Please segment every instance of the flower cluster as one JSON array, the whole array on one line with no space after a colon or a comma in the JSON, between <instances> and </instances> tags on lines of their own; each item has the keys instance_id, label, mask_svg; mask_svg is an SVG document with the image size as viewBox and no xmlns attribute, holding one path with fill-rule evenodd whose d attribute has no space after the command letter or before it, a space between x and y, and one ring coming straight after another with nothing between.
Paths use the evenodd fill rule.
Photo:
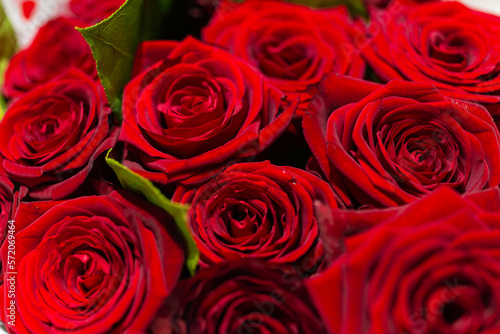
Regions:
<instances>
[{"instance_id":1,"label":"flower cluster","mask_svg":"<svg viewBox=\"0 0 500 334\"><path fill-rule=\"evenodd\" d=\"M376 1L346 0L340 5L318 8L315 1L245 0L162 2L131 0L70 0L51 12L30 43L7 60L0 102L0 319L10 333L319 333L324 334L393 333L500 333L500 43L500 17L468 8L459 2L403 0ZM21 6L25 20L37 18L44 5L26 0ZM5 11L15 24L15 4Z\"/></svg>"}]
</instances>

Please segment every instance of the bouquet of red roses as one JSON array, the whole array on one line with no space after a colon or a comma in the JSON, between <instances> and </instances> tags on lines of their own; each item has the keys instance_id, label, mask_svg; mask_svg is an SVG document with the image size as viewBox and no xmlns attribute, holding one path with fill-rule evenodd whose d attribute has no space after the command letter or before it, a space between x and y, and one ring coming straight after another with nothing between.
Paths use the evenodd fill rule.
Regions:
<instances>
[{"instance_id":1,"label":"bouquet of red roses","mask_svg":"<svg viewBox=\"0 0 500 334\"><path fill-rule=\"evenodd\" d=\"M457 1L281 0L212 1L190 0L71 0L23 1L3 0L0 27L1 118L0 135L0 319L8 333L264 333L393 334L500 333L500 17L472 9Z\"/></svg>"}]
</instances>

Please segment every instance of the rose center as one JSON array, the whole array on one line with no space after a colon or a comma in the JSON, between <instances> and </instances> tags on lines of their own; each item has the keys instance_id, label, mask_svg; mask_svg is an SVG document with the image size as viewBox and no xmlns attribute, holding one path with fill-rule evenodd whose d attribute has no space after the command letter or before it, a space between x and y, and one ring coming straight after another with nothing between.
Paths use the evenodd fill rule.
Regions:
<instances>
[{"instance_id":1,"label":"rose center","mask_svg":"<svg viewBox=\"0 0 500 334\"><path fill-rule=\"evenodd\" d=\"M78 252L68 257L66 261L65 269L66 275L69 281L74 281L81 295L88 297L92 296L95 292L99 290L108 273L107 266L106 264L103 268L102 263L106 261L97 254L92 254L87 251L78 251Z\"/></svg>"},{"instance_id":2,"label":"rose center","mask_svg":"<svg viewBox=\"0 0 500 334\"><path fill-rule=\"evenodd\" d=\"M470 54L472 46L468 45L467 38L460 32L443 33L439 31L435 31L430 34L429 41L429 57L445 68L454 71L463 70L474 58L473 54Z\"/></svg>"},{"instance_id":3,"label":"rose center","mask_svg":"<svg viewBox=\"0 0 500 334\"><path fill-rule=\"evenodd\" d=\"M418 121L400 121L390 125L385 125L378 138L386 138L383 148L388 151L380 156L383 161L387 156L392 161L386 165L390 166L394 166L396 175L402 174L409 175L421 186L432 186L438 183L456 182L460 175L459 150L455 145L452 136L443 128L426 124L422 124ZM409 183L405 182L405 186L411 186Z\"/></svg>"},{"instance_id":4,"label":"rose center","mask_svg":"<svg viewBox=\"0 0 500 334\"><path fill-rule=\"evenodd\" d=\"M451 325L452 325L458 321L465 315L466 311L459 305L455 303L450 303L452 304L448 304L444 305L443 310L443 317L446 322Z\"/></svg>"},{"instance_id":5,"label":"rose center","mask_svg":"<svg viewBox=\"0 0 500 334\"><path fill-rule=\"evenodd\" d=\"M295 80L300 79L310 66L311 62L306 45L289 39L290 40L278 41L267 41L260 45L257 55L257 61L262 72L271 77L290 80Z\"/></svg>"},{"instance_id":6,"label":"rose center","mask_svg":"<svg viewBox=\"0 0 500 334\"><path fill-rule=\"evenodd\" d=\"M28 129L26 140L31 141L44 142L56 135L64 135L70 132L70 129L75 120L75 114L72 110L72 106L64 100L54 99L55 100L50 99L37 107L38 111L36 116L31 119L27 125L27 131Z\"/></svg>"},{"instance_id":7,"label":"rose center","mask_svg":"<svg viewBox=\"0 0 500 334\"><path fill-rule=\"evenodd\" d=\"M49 138L58 130L60 125L60 121L49 116L49 118L48 119L40 120L30 129L34 137L35 138L39 141L44 141L48 138Z\"/></svg>"},{"instance_id":8,"label":"rose center","mask_svg":"<svg viewBox=\"0 0 500 334\"><path fill-rule=\"evenodd\" d=\"M195 75L183 77L177 80L162 94L164 103L159 103L157 109L162 115L164 123L160 125L164 128L172 128L187 124L191 127L205 124L223 114L225 110L224 98L221 87L213 80L209 78Z\"/></svg>"},{"instance_id":9,"label":"rose center","mask_svg":"<svg viewBox=\"0 0 500 334\"><path fill-rule=\"evenodd\" d=\"M226 207L227 212L226 227L230 235L237 238L250 236L256 233L259 227L260 223L260 219L249 207L245 205L237 204L237 205Z\"/></svg>"}]
</instances>

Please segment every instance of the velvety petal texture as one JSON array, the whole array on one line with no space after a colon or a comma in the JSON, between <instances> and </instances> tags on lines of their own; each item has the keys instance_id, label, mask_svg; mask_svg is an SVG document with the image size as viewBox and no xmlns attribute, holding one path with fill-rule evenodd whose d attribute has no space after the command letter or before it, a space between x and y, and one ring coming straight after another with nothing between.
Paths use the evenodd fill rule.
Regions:
<instances>
[{"instance_id":1,"label":"velvety petal texture","mask_svg":"<svg viewBox=\"0 0 500 334\"><path fill-rule=\"evenodd\" d=\"M303 121L305 137L314 155L309 167L323 173L346 205L352 207L371 206L380 207L401 205L412 201L432 191L443 184L464 194L500 185L500 134L487 110L481 105L447 98L431 84L409 82L394 80L384 86L337 75L329 75L316 87L311 87L311 92L316 94Z\"/></svg>"},{"instance_id":2,"label":"velvety petal texture","mask_svg":"<svg viewBox=\"0 0 500 334\"><path fill-rule=\"evenodd\" d=\"M445 94L452 97L484 104L495 115L500 114L500 36L497 32L500 28L500 17L472 10L456 1L442 2L438 1L418 4L405 1L395 1L385 10L372 10L371 16L371 39L361 51L380 81L386 82L396 78L419 82L431 82Z\"/></svg>"},{"instance_id":3,"label":"velvety petal texture","mask_svg":"<svg viewBox=\"0 0 500 334\"><path fill-rule=\"evenodd\" d=\"M0 124L0 153L3 157L3 167L11 179L29 187L29 196L36 199L62 199L76 191L85 181L95 161L100 154L113 147L117 140L119 128L112 123L111 114L102 86L96 84L92 78L77 69L71 69L55 79L29 92L10 106Z\"/></svg>"},{"instance_id":4,"label":"velvety petal texture","mask_svg":"<svg viewBox=\"0 0 500 334\"><path fill-rule=\"evenodd\" d=\"M155 334L171 333L178 334L196 333L201 334L238 333L315 334L324 334L326 330L298 274L289 267L275 264L268 264L255 260L242 260L221 263L207 270L201 272L193 278L179 283L161 309L151 327L151 332Z\"/></svg>"},{"instance_id":5,"label":"velvety petal texture","mask_svg":"<svg viewBox=\"0 0 500 334\"><path fill-rule=\"evenodd\" d=\"M14 218L16 227L15 280L16 293L13 298L6 293L10 283L1 286L1 305L4 311L14 299L16 307L16 318L15 327L8 327L11 331L22 333L120 333L145 330L159 307L174 287L182 270L184 257L178 234L172 228L174 224L173 219L164 211L123 191L116 191L107 196L93 196L64 201L21 203ZM11 278L8 273L14 270L7 268L8 246L5 242L1 252L6 278ZM2 320L6 322L6 312L2 311Z\"/></svg>"},{"instance_id":6,"label":"velvety petal texture","mask_svg":"<svg viewBox=\"0 0 500 334\"><path fill-rule=\"evenodd\" d=\"M244 258L259 258L271 262L293 265L300 273L311 274L319 270L326 257L325 250L320 239L320 224L327 218L319 206L331 209L337 207L335 195L329 184L310 173L296 168L275 166L268 162L234 164L212 180L197 188L186 189L181 186L177 188L172 200L191 205L188 214L189 226L201 253L200 266L206 267L219 262ZM328 257L333 257L342 251L337 246ZM340 238L341 227L338 228L337 243Z\"/></svg>"},{"instance_id":7,"label":"velvety petal texture","mask_svg":"<svg viewBox=\"0 0 500 334\"><path fill-rule=\"evenodd\" d=\"M345 6L329 9L315 10L305 6L292 4L285 1L269 1L249 0L239 4L232 1L222 0L208 25L202 30L203 40L225 47L260 70L272 83L284 92L293 100L300 98L301 102L296 116L303 116L310 98L306 89L308 85L318 83L326 73L332 72L344 74L360 78L365 74L365 63L360 54L355 42L364 38L364 26L359 22L351 19Z\"/></svg>"},{"instance_id":8,"label":"velvety petal texture","mask_svg":"<svg viewBox=\"0 0 500 334\"><path fill-rule=\"evenodd\" d=\"M306 282L318 309L327 323L331 333L344 334L404 333L445 334L500 333L500 242L500 190L496 188L465 197L445 187L410 205L384 210L377 218L372 210L360 211L358 215L377 226L365 232L346 238L346 252L323 274ZM340 215L336 218L348 226L353 220Z\"/></svg>"},{"instance_id":9,"label":"velvety petal texture","mask_svg":"<svg viewBox=\"0 0 500 334\"><path fill-rule=\"evenodd\" d=\"M439 0L363 0L366 5L369 6L376 6L381 8L385 8L386 7L391 3L395 1L404 2L406 3L415 5L415 3L422 2L441 1Z\"/></svg>"},{"instance_id":10,"label":"velvety petal texture","mask_svg":"<svg viewBox=\"0 0 500 334\"><path fill-rule=\"evenodd\" d=\"M125 3L125 0L107 0L103 1L99 0L70 0L69 5L70 10L75 16L89 25L95 24L107 18L115 12L119 7Z\"/></svg>"},{"instance_id":11,"label":"velvety petal texture","mask_svg":"<svg viewBox=\"0 0 500 334\"><path fill-rule=\"evenodd\" d=\"M96 65L91 52L90 48L81 34L75 29L75 25L83 23L74 19L57 18L49 22L40 29L29 47L17 53L10 61L5 74L5 81L3 87L3 91L4 95L10 98L17 98L36 87L45 83L55 78L70 68L78 68L87 74L97 82L98 80Z\"/></svg>"},{"instance_id":12,"label":"velvety petal texture","mask_svg":"<svg viewBox=\"0 0 500 334\"><path fill-rule=\"evenodd\" d=\"M269 85L262 75L242 60L221 49L188 37L172 49L172 43L158 42L148 42L149 46L143 46L139 49L137 69L153 62L154 56L161 56L158 62L135 77L125 88L123 104L123 123L119 139L125 143L123 164L150 180L164 184L182 181L194 176L198 179L207 179L214 169L222 169L235 162L252 157L266 148L286 129L292 118L298 102L288 101L282 93ZM162 57L161 48L166 48Z\"/></svg>"},{"instance_id":13,"label":"velvety petal texture","mask_svg":"<svg viewBox=\"0 0 500 334\"><path fill-rule=\"evenodd\" d=\"M5 237L7 220L10 218L11 212L12 203L14 191L14 186L13 184L4 171L0 167L0 243L3 241Z\"/></svg>"},{"instance_id":14,"label":"velvety petal texture","mask_svg":"<svg viewBox=\"0 0 500 334\"><path fill-rule=\"evenodd\" d=\"M13 211L14 193L14 185L2 169L0 167L0 248L5 241L7 236L8 226L8 220L12 218ZM3 267L0 275L0 284L4 282Z\"/></svg>"}]
</instances>

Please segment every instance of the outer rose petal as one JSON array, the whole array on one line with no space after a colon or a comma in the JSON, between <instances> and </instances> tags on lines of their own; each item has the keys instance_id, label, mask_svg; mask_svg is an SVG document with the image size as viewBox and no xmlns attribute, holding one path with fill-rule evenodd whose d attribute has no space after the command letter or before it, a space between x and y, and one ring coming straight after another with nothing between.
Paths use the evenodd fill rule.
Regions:
<instances>
[{"instance_id":1,"label":"outer rose petal","mask_svg":"<svg viewBox=\"0 0 500 334\"><path fill-rule=\"evenodd\" d=\"M14 98L18 98L34 88L47 82L58 76L70 68L77 68L86 73L98 82L96 66L89 46L79 32L75 30L75 25L79 25L80 21L73 19L58 18L49 22L40 29L31 45L27 48L17 53L10 61L5 74L5 82L3 86L3 92L7 97ZM56 33L58 38L54 40Z\"/></svg>"},{"instance_id":2,"label":"outer rose petal","mask_svg":"<svg viewBox=\"0 0 500 334\"><path fill-rule=\"evenodd\" d=\"M16 209L16 202L19 197L19 193L14 193L14 186L3 170L0 169L0 248L7 239L8 231L8 220L11 219ZM4 283L3 266L0 275L0 285Z\"/></svg>"},{"instance_id":3,"label":"outer rose petal","mask_svg":"<svg viewBox=\"0 0 500 334\"><path fill-rule=\"evenodd\" d=\"M498 291L500 263L498 238L500 234L500 193L497 188L463 197L445 187L411 205L385 210L377 215L373 212L359 212L359 217L368 221L374 228L346 239L347 251L325 273L306 283L322 316L326 319L331 333L383 333L390 327L394 332L449 333L494 333L500 329L499 312L500 295ZM347 225L352 224L351 214L337 216L338 220ZM471 295L483 291L488 298L468 299ZM468 308L467 299L474 309Z\"/></svg>"},{"instance_id":4,"label":"outer rose petal","mask_svg":"<svg viewBox=\"0 0 500 334\"><path fill-rule=\"evenodd\" d=\"M152 66L156 63L163 60L168 57L174 48L178 46L179 42L177 41L147 41L139 44L135 56L134 61L134 65L132 75L134 77L140 74Z\"/></svg>"},{"instance_id":5,"label":"outer rose petal","mask_svg":"<svg viewBox=\"0 0 500 334\"><path fill-rule=\"evenodd\" d=\"M125 3L125 0L108 0L104 1L88 0L70 0L69 5L71 12L77 17L81 20L85 22L89 25L93 25L107 18L116 11L119 7Z\"/></svg>"}]
</instances>

